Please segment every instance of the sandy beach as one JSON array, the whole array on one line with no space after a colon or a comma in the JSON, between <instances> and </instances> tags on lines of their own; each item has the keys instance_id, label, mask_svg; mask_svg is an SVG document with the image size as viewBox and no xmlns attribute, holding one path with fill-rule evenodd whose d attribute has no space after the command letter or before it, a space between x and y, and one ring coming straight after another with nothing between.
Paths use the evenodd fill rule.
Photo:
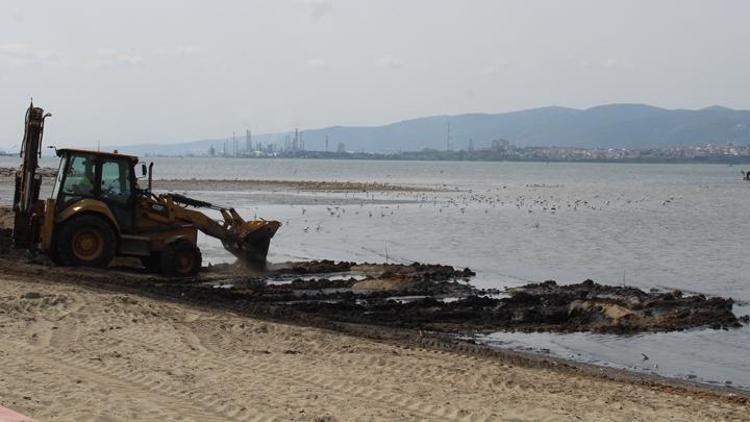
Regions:
<instances>
[{"instance_id":1,"label":"sandy beach","mask_svg":"<svg viewBox=\"0 0 750 422\"><path fill-rule=\"evenodd\" d=\"M138 289L139 274L58 268L7 257L0 260L0 358L4 364L0 382L0 405L40 420L203 420L300 420L319 421L380 420L746 420L750 415L747 393L566 363L557 365L553 359L535 357L507 358L507 352L482 352L487 346L451 347L410 337L409 330L389 337L389 329L377 328L375 337L364 328L321 326L310 321L235 313L217 306L203 307L160 295L156 290ZM177 180L164 183L171 189L248 189L248 184L268 190L339 191L398 189L389 185L240 181L205 182L201 185ZM0 225L9 227L13 217L7 208L0 207Z\"/></svg>"},{"instance_id":2,"label":"sandy beach","mask_svg":"<svg viewBox=\"0 0 750 422\"><path fill-rule=\"evenodd\" d=\"M750 1L385 1L300 0L200 2L34 2L4 1L0 21L0 273L0 422L251 421L750 421L750 84L747 77Z\"/></svg>"},{"instance_id":3,"label":"sandy beach","mask_svg":"<svg viewBox=\"0 0 750 422\"><path fill-rule=\"evenodd\" d=\"M503 360L369 340L321 329L263 321L229 313L161 301L139 295L88 288L48 280L40 270L38 277L0 276L0 320L4 341L0 343L3 371L0 381L0 404L40 420L522 420L718 420L740 420L748 417L748 404L737 396L696 392L668 386L646 385L600 379L581 373L520 366Z\"/></svg>"}]
</instances>

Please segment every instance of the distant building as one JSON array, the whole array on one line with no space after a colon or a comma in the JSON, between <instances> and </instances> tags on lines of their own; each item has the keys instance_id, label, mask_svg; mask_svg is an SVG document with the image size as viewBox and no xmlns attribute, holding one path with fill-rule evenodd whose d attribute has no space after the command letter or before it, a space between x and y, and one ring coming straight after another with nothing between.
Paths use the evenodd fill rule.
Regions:
<instances>
[{"instance_id":1,"label":"distant building","mask_svg":"<svg viewBox=\"0 0 750 422\"><path fill-rule=\"evenodd\" d=\"M338 153L345 153L346 151L346 147L344 143L338 143L337 150Z\"/></svg>"},{"instance_id":2,"label":"distant building","mask_svg":"<svg viewBox=\"0 0 750 422\"><path fill-rule=\"evenodd\" d=\"M497 139L492 141L491 144L491 148L496 151L507 151L510 146L510 141L506 139Z\"/></svg>"}]
</instances>

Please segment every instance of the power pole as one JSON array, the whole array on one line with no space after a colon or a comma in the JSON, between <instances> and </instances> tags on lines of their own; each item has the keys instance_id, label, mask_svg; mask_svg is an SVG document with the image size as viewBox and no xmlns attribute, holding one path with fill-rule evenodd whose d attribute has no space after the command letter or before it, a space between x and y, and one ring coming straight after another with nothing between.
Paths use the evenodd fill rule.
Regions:
<instances>
[{"instance_id":1,"label":"power pole","mask_svg":"<svg viewBox=\"0 0 750 422\"><path fill-rule=\"evenodd\" d=\"M327 135L325 137L325 152L327 153L329 150L329 139Z\"/></svg>"}]
</instances>

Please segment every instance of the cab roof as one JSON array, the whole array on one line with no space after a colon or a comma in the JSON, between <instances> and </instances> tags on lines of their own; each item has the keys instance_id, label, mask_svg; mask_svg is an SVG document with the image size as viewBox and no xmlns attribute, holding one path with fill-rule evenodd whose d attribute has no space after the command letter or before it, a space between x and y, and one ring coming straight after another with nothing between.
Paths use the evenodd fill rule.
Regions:
<instances>
[{"instance_id":1,"label":"cab roof","mask_svg":"<svg viewBox=\"0 0 750 422\"><path fill-rule=\"evenodd\" d=\"M123 154L116 152L103 152L99 151L78 149L66 148L56 149L57 156L61 156L65 154L82 154L98 156L107 157L107 158L124 159L132 161L134 163L138 163L138 157L133 155Z\"/></svg>"}]
</instances>

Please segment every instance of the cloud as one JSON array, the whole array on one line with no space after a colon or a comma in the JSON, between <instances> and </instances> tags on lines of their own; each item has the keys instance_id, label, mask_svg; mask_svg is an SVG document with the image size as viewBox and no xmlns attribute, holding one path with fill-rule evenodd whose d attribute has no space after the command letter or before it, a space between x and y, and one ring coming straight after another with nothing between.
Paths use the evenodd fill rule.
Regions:
<instances>
[{"instance_id":1,"label":"cloud","mask_svg":"<svg viewBox=\"0 0 750 422\"><path fill-rule=\"evenodd\" d=\"M192 55L200 53L202 51L200 47L189 45L186 45L182 46L177 46L174 51L176 54L181 55Z\"/></svg>"},{"instance_id":2,"label":"cloud","mask_svg":"<svg viewBox=\"0 0 750 422\"><path fill-rule=\"evenodd\" d=\"M309 67L316 68L323 68L327 67L327 62L323 59L318 57L315 57L308 59L306 63Z\"/></svg>"},{"instance_id":3,"label":"cloud","mask_svg":"<svg viewBox=\"0 0 750 422\"><path fill-rule=\"evenodd\" d=\"M608 58L600 63L602 67L609 68L632 69L634 66L630 61L625 59Z\"/></svg>"},{"instance_id":4,"label":"cloud","mask_svg":"<svg viewBox=\"0 0 750 422\"><path fill-rule=\"evenodd\" d=\"M165 47L160 47L153 51L153 55L158 57L171 56L193 56L202 53L202 48L197 46L191 45L179 45L181 46Z\"/></svg>"},{"instance_id":5,"label":"cloud","mask_svg":"<svg viewBox=\"0 0 750 422\"><path fill-rule=\"evenodd\" d=\"M399 59L389 54L382 56L376 60L375 64L379 67L393 69L400 68L403 64Z\"/></svg>"},{"instance_id":6,"label":"cloud","mask_svg":"<svg viewBox=\"0 0 750 422\"><path fill-rule=\"evenodd\" d=\"M120 51L113 49L106 48L104 49L98 49L94 57L87 60L86 65L94 67L127 66L140 65L143 61L142 57L129 53Z\"/></svg>"},{"instance_id":7,"label":"cloud","mask_svg":"<svg viewBox=\"0 0 750 422\"><path fill-rule=\"evenodd\" d=\"M329 12L332 8L332 4L331 0L304 0L303 2L305 6L308 10L308 13L311 19L316 21L320 19Z\"/></svg>"},{"instance_id":8,"label":"cloud","mask_svg":"<svg viewBox=\"0 0 750 422\"><path fill-rule=\"evenodd\" d=\"M498 59L491 62L485 65L480 68L480 73L484 75L493 75L498 73L509 64L507 61Z\"/></svg>"},{"instance_id":9,"label":"cloud","mask_svg":"<svg viewBox=\"0 0 750 422\"><path fill-rule=\"evenodd\" d=\"M20 66L32 64L44 64L49 65L60 64L63 58L62 54L51 50L37 48L24 43L7 43L5 44L0 44L0 63L3 63L15 66Z\"/></svg>"},{"instance_id":10,"label":"cloud","mask_svg":"<svg viewBox=\"0 0 750 422\"><path fill-rule=\"evenodd\" d=\"M19 24L24 23L25 20L25 16L23 12L20 8L14 8L11 12L11 16L14 21Z\"/></svg>"},{"instance_id":11,"label":"cloud","mask_svg":"<svg viewBox=\"0 0 750 422\"><path fill-rule=\"evenodd\" d=\"M613 70L618 69L630 70L635 68L632 62L626 59L620 59L609 57L609 58L594 60L584 60L580 62L580 66L584 69L588 70L601 69L601 68Z\"/></svg>"}]
</instances>

